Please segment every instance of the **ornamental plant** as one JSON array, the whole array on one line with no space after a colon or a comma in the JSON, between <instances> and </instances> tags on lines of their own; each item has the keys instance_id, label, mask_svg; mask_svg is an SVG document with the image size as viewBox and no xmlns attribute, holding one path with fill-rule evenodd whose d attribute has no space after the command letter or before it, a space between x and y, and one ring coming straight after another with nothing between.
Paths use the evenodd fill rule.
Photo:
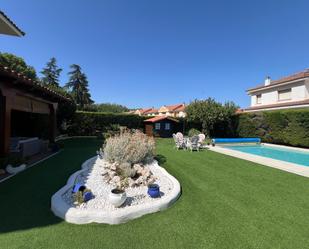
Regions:
<instances>
[{"instance_id":1,"label":"ornamental plant","mask_svg":"<svg viewBox=\"0 0 309 249\"><path fill-rule=\"evenodd\" d=\"M119 134L114 136L107 139L103 149L104 149L104 156L107 161L111 163L118 163L124 165L124 163L128 163L127 165L131 166L138 163L143 164L152 161L154 156L155 150L155 144L154 139L137 130L130 131L126 129Z\"/></svg>"}]
</instances>

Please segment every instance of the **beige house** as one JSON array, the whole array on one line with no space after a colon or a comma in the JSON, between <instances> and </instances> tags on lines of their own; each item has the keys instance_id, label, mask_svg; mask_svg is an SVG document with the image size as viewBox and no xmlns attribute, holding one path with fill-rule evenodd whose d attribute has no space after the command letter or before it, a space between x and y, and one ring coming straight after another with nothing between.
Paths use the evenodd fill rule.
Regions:
<instances>
[{"instance_id":1,"label":"beige house","mask_svg":"<svg viewBox=\"0 0 309 249\"><path fill-rule=\"evenodd\" d=\"M179 117L181 118L186 116L185 109L185 104L177 104L175 105L163 106L158 110L159 116L166 116L175 117Z\"/></svg>"},{"instance_id":2,"label":"beige house","mask_svg":"<svg viewBox=\"0 0 309 249\"><path fill-rule=\"evenodd\" d=\"M160 116L179 117L184 117L186 116L185 109L185 104L177 104L175 105L171 105L167 106L165 105L159 108L160 109L152 108L138 109L133 113L141 116Z\"/></svg>"},{"instance_id":3,"label":"beige house","mask_svg":"<svg viewBox=\"0 0 309 249\"><path fill-rule=\"evenodd\" d=\"M153 109L154 108L145 108L143 109L136 109L138 110L134 111L134 114L141 116L147 115L145 114Z\"/></svg>"},{"instance_id":4,"label":"beige house","mask_svg":"<svg viewBox=\"0 0 309 249\"><path fill-rule=\"evenodd\" d=\"M258 86L247 90L248 95L251 97L251 107L242 110L246 112L263 111L270 110L283 109L300 108L309 107L309 68L303 71L277 80L272 80L268 76L263 84Z\"/></svg>"}]
</instances>

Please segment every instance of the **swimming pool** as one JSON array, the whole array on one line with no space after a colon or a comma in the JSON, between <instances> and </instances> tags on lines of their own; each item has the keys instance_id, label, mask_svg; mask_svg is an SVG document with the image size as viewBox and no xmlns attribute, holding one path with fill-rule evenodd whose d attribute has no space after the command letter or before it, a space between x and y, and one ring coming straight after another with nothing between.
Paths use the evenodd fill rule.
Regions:
<instances>
[{"instance_id":1,"label":"swimming pool","mask_svg":"<svg viewBox=\"0 0 309 249\"><path fill-rule=\"evenodd\" d=\"M260 156L284 161L297 164L304 166L309 166L309 153L304 151L298 151L293 149L274 147L266 145L233 145L224 145L223 147L225 148L234 150L246 153Z\"/></svg>"}]
</instances>

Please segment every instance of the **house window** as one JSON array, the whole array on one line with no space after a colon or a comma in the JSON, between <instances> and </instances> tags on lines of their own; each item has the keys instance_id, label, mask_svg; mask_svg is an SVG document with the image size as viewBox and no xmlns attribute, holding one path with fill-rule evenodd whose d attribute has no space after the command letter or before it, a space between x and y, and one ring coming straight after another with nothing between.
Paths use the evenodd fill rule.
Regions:
<instances>
[{"instance_id":1,"label":"house window","mask_svg":"<svg viewBox=\"0 0 309 249\"><path fill-rule=\"evenodd\" d=\"M160 123L155 123L155 128L156 130L160 130Z\"/></svg>"},{"instance_id":2,"label":"house window","mask_svg":"<svg viewBox=\"0 0 309 249\"><path fill-rule=\"evenodd\" d=\"M170 130L170 123L165 123L165 130Z\"/></svg>"},{"instance_id":3,"label":"house window","mask_svg":"<svg viewBox=\"0 0 309 249\"><path fill-rule=\"evenodd\" d=\"M291 98L291 89L286 89L284 90L279 90L278 93L278 100L281 101L286 100L290 100Z\"/></svg>"},{"instance_id":4,"label":"house window","mask_svg":"<svg viewBox=\"0 0 309 249\"><path fill-rule=\"evenodd\" d=\"M256 95L256 104L261 104L262 102L262 95L260 94L258 95Z\"/></svg>"}]
</instances>

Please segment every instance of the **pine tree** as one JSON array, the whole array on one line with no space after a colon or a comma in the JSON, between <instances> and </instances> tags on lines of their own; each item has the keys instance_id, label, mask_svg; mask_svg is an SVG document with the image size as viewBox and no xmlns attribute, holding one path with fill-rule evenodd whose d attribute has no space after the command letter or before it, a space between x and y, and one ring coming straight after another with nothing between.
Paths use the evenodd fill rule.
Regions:
<instances>
[{"instance_id":1,"label":"pine tree","mask_svg":"<svg viewBox=\"0 0 309 249\"><path fill-rule=\"evenodd\" d=\"M50 86L59 87L59 77L62 70L61 68L58 68L56 58L52 57L49 62L47 62L46 66L41 72L41 73L43 76L41 79L41 81L45 84Z\"/></svg>"},{"instance_id":2,"label":"pine tree","mask_svg":"<svg viewBox=\"0 0 309 249\"><path fill-rule=\"evenodd\" d=\"M69 67L73 70L72 71L68 73L69 77L69 82L64 86L71 91L72 95L73 98L78 106L83 110L84 106L94 103L89 92L87 76L83 73L80 66L75 64L74 64Z\"/></svg>"}]
</instances>

